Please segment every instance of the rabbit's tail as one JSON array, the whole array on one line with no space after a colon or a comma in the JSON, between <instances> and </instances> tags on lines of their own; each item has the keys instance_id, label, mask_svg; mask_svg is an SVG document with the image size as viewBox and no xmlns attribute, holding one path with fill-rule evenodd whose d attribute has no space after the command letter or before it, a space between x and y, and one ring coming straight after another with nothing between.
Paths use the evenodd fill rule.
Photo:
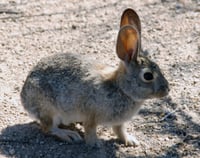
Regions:
<instances>
[{"instance_id":1,"label":"rabbit's tail","mask_svg":"<svg viewBox=\"0 0 200 158\"><path fill-rule=\"evenodd\" d=\"M38 100L39 93L38 93L36 88L33 88L35 87L30 85L32 84L29 84L25 83L20 94L21 98L21 102L23 106L31 115L32 116L37 119L41 118L40 117L40 107L42 107L38 104L41 104L39 98Z\"/></svg>"}]
</instances>

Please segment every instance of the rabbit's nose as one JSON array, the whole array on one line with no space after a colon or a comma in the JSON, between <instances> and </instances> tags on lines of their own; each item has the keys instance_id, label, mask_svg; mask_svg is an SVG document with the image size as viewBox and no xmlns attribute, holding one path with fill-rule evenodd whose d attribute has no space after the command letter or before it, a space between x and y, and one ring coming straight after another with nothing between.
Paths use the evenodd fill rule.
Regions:
<instances>
[{"instance_id":1,"label":"rabbit's nose","mask_svg":"<svg viewBox=\"0 0 200 158\"><path fill-rule=\"evenodd\" d=\"M169 86L167 85L161 85L160 88L160 90L169 92L170 90Z\"/></svg>"}]
</instances>

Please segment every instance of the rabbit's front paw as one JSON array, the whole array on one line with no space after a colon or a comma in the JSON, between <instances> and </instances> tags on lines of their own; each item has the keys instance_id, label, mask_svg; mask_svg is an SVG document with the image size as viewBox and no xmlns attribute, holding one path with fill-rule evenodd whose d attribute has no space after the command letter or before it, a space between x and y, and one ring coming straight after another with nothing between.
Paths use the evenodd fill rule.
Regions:
<instances>
[{"instance_id":1,"label":"rabbit's front paw","mask_svg":"<svg viewBox=\"0 0 200 158\"><path fill-rule=\"evenodd\" d=\"M98 139L95 131L94 131L90 133L85 133L85 140L87 145L94 147L100 147L101 145L101 143L99 139Z\"/></svg>"},{"instance_id":2,"label":"rabbit's front paw","mask_svg":"<svg viewBox=\"0 0 200 158\"><path fill-rule=\"evenodd\" d=\"M125 145L126 146L135 146L135 147L139 145L139 143L135 137L131 135L130 135L125 131L123 123L122 125L113 126L113 130L116 135L118 136L119 140L123 142Z\"/></svg>"},{"instance_id":3,"label":"rabbit's front paw","mask_svg":"<svg viewBox=\"0 0 200 158\"><path fill-rule=\"evenodd\" d=\"M85 138L86 144L90 146L99 148L101 145L100 139L99 141L96 134L96 124L91 124L90 122L84 125L85 131Z\"/></svg>"},{"instance_id":4,"label":"rabbit's front paw","mask_svg":"<svg viewBox=\"0 0 200 158\"><path fill-rule=\"evenodd\" d=\"M125 146L134 146L135 147L139 145L139 141L133 136L128 134L125 135L127 136L125 136L123 141L124 141Z\"/></svg>"}]
</instances>

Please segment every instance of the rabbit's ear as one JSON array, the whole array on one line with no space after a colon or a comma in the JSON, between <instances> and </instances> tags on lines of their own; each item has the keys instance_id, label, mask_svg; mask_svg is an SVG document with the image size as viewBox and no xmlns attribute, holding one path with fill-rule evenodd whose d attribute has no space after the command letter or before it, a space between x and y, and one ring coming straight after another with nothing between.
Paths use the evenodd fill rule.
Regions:
<instances>
[{"instance_id":1,"label":"rabbit's ear","mask_svg":"<svg viewBox=\"0 0 200 158\"><path fill-rule=\"evenodd\" d=\"M130 25L125 25L127 26L124 26L120 29L117 40L117 45L116 49L118 57L122 60L126 62L130 62L131 60L135 60L137 59L138 51L139 38L140 38L139 34L137 29Z\"/></svg>"},{"instance_id":2,"label":"rabbit's ear","mask_svg":"<svg viewBox=\"0 0 200 158\"><path fill-rule=\"evenodd\" d=\"M137 13L132 9L129 8L125 10L122 15L121 18L120 28L126 25L133 25L133 27L137 29L141 36L141 24L140 19Z\"/></svg>"}]
</instances>

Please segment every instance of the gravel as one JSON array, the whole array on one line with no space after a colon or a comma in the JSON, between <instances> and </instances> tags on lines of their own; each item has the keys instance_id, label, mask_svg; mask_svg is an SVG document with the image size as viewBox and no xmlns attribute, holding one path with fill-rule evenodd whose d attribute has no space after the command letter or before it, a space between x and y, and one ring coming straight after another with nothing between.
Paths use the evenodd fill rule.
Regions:
<instances>
[{"instance_id":1,"label":"gravel","mask_svg":"<svg viewBox=\"0 0 200 158\"><path fill-rule=\"evenodd\" d=\"M169 0L142 0L144 1L128 0L121 1L117 0L89 1L67 0L1 0L0 5L0 157L33 158L43 157L66 158L143 158L148 157L165 158L200 157L200 80L200 4L199 0L181 0L177 1ZM88 146L83 143L75 144L69 144L41 132L40 128L21 106L19 95L21 88L26 77L31 68L43 57L58 53L67 52L79 53L91 57L98 62L102 62L111 66L116 66L118 60L115 53L115 47L117 34L119 27L120 16L123 10L128 7L134 8L141 17L142 25L142 39L143 49L146 50L148 56L159 64L170 83L171 89L169 96L159 100L158 99L146 101L139 113L134 119L127 123L127 128L128 132L134 134L140 142L139 147L126 147L115 139L110 127L99 127L98 131L98 135L102 141L101 147L97 148Z\"/></svg>"}]
</instances>

